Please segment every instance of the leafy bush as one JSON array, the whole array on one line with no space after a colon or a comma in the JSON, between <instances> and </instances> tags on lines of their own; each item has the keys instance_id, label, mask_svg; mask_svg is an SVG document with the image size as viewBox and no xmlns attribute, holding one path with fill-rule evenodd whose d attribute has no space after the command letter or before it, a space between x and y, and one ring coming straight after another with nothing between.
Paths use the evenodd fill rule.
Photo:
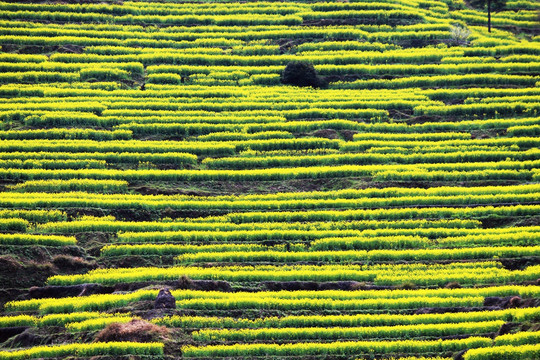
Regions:
<instances>
[{"instance_id":1,"label":"leafy bush","mask_svg":"<svg viewBox=\"0 0 540 360\"><path fill-rule=\"evenodd\" d=\"M283 72L281 76L281 82L285 84L303 87L309 87L318 88L325 87L326 85L325 81L319 77L315 69L312 64L305 62L297 61L293 61L288 63Z\"/></svg>"},{"instance_id":2,"label":"leafy bush","mask_svg":"<svg viewBox=\"0 0 540 360\"><path fill-rule=\"evenodd\" d=\"M471 35L471 31L468 28L458 25L454 26L453 26L451 30L451 34L452 44L456 46L460 46L467 45L468 43L467 38Z\"/></svg>"}]
</instances>

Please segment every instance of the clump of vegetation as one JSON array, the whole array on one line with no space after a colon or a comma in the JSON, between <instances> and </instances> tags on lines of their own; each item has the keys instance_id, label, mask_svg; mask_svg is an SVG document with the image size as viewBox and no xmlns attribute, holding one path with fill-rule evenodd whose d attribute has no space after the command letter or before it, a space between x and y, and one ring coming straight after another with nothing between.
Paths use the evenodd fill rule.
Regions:
<instances>
[{"instance_id":1,"label":"clump of vegetation","mask_svg":"<svg viewBox=\"0 0 540 360\"><path fill-rule=\"evenodd\" d=\"M96 268L97 266L95 262L89 262L80 257L76 257L67 255L56 255L53 259L53 264L61 269L72 270L82 269L89 268Z\"/></svg>"},{"instance_id":2,"label":"clump of vegetation","mask_svg":"<svg viewBox=\"0 0 540 360\"><path fill-rule=\"evenodd\" d=\"M317 72L313 65L309 63L301 61L294 61L288 63L281 75L281 82L284 84L297 86L302 87L308 87L319 88L324 87L327 85L325 80L318 76Z\"/></svg>"},{"instance_id":3,"label":"clump of vegetation","mask_svg":"<svg viewBox=\"0 0 540 360\"><path fill-rule=\"evenodd\" d=\"M455 282L450 282L446 284L445 288L450 289L455 289L462 288L461 284L457 282L453 281Z\"/></svg>"},{"instance_id":4,"label":"clump of vegetation","mask_svg":"<svg viewBox=\"0 0 540 360\"><path fill-rule=\"evenodd\" d=\"M189 289L193 288L193 282L188 276L184 275L182 275L178 280L177 284L177 288L182 289Z\"/></svg>"},{"instance_id":5,"label":"clump of vegetation","mask_svg":"<svg viewBox=\"0 0 540 360\"><path fill-rule=\"evenodd\" d=\"M467 40L470 35L471 35L471 31L467 28L463 26L459 25L452 26L451 33L452 45L457 46L465 46L469 44L468 40Z\"/></svg>"},{"instance_id":6,"label":"clump of vegetation","mask_svg":"<svg viewBox=\"0 0 540 360\"><path fill-rule=\"evenodd\" d=\"M109 81L128 80L130 77L129 73L125 70L112 68L103 68L101 69L89 68L87 69L82 69L80 72L80 77L81 81Z\"/></svg>"},{"instance_id":7,"label":"clump of vegetation","mask_svg":"<svg viewBox=\"0 0 540 360\"><path fill-rule=\"evenodd\" d=\"M412 282L406 282L397 287L403 290L414 290L418 288L416 284Z\"/></svg>"},{"instance_id":8,"label":"clump of vegetation","mask_svg":"<svg viewBox=\"0 0 540 360\"><path fill-rule=\"evenodd\" d=\"M100 342L113 342L120 341L145 342L162 341L167 338L169 332L167 328L163 326L159 326L140 319L135 319L127 323L112 323L107 326L96 335L95 341Z\"/></svg>"}]
</instances>

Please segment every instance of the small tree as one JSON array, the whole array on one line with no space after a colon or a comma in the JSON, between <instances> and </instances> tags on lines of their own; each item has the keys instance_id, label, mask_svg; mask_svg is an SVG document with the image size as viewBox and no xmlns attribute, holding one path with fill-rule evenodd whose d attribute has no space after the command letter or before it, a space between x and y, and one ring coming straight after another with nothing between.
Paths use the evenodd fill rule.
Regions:
<instances>
[{"instance_id":1,"label":"small tree","mask_svg":"<svg viewBox=\"0 0 540 360\"><path fill-rule=\"evenodd\" d=\"M483 9L487 6L488 16L488 32L491 32L491 12L494 11L501 11L506 5L506 0L468 0L469 4L473 7Z\"/></svg>"},{"instance_id":2,"label":"small tree","mask_svg":"<svg viewBox=\"0 0 540 360\"><path fill-rule=\"evenodd\" d=\"M298 61L294 61L288 63L283 72L281 76L281 83L286 84L302 87L306 87L310 86L316 88L322 87L325 85L325 81L318 76L316 71L312 64L306 62Z\"/></svg>"},{"instance_id":3,"label":"small tree","mask_svg":"<svg viewBox=\"0 0 540 360\"><path fill-rule=\"evenodd\" d=\"M452 27L451 32L452 44L457 46L468 45L467 38L471 35L471 31L464 27L459 25L456 25Z\"/></svg>"}]
</instances>

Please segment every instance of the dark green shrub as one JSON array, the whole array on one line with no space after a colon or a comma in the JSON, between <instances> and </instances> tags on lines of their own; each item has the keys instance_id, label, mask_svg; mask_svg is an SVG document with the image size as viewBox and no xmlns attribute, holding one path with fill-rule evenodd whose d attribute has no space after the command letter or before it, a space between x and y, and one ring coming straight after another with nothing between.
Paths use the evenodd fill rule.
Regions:
<instances>
[{"instance_id":1,"label":"dark green shrub","mask_svg":"<svg viewBox=\"0 0 540 360\"><path fill-rule=\"evenodd\" d=\"M297 61L293 61L288 63L281 75L281 82L284 84L297 86L302 87L309 87L318 88L325 87L326 83L323 79L319 77L313 65L309 63L305 62Z\"/></svg>"}]
</instances>

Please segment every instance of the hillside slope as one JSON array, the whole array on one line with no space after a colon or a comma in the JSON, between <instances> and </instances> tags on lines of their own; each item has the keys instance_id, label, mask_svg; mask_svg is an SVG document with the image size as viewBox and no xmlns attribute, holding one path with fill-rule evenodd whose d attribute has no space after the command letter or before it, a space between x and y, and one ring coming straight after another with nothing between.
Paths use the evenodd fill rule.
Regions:
<instances>
[{"instance_id":1,"label":"hillside slope","mask_svg":"<svg viewBox=\"0 0 540 360\"><path fill-rule=\"evenodd\" d=\"M533 1L509 0L504 11L492 14L492 31L488 33L486 12L459 0L346 1L342 2L196 2L162 1L0 2L0 286L0 359L63 358L128 359L430 359L435 360L540 359L540 75L539 5ZM321 88L284 86L281 74L292 61L313 64Z\"/></svg>"}]
</instances>

